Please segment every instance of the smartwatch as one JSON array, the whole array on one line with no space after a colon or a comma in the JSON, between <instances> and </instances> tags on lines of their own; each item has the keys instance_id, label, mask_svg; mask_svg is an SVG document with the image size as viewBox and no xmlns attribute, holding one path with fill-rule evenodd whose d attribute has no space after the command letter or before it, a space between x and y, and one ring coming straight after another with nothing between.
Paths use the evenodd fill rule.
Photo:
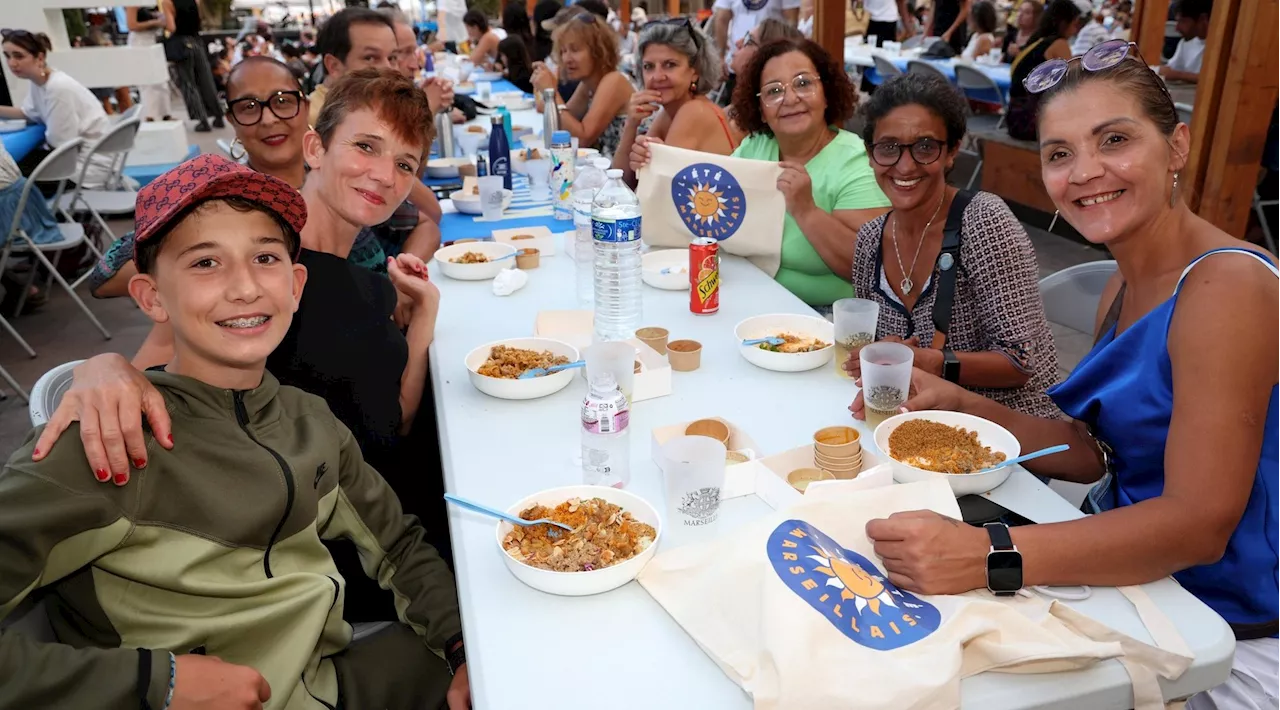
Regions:
<instances>
[{"instance_id":1,"label":"smartwatch","mask_svg":"<svg viewBox=\"0 0 1280 710\"><path fill-rule=\"evenodd\" d=\"M994 522L983 525L991 540L991 547L987 556L987 588L997 596L1013 596L1023 587L1023 563L1021 554L1013 543L1007 524Z\"/></svg>"},{"instance_id":2,"label":"smartwatch","mask_svg":"<svg viewBox=\"0 0 1280 710\"><path fill-rule=\"evenodd\" d=\"M953 383L958 383L960 375L961 363L954 351L948 347L944 347L942 351L944 362L943 360L942 374L944 379Z\"/></svg>"}]
</instances>

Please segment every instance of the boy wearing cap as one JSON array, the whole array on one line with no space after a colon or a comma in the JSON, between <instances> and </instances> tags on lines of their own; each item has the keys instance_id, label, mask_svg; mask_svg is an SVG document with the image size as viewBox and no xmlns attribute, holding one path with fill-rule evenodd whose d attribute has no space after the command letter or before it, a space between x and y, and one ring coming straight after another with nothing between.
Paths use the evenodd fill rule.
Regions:
<instances>
[{"instance_id":1,"label":"boy wearing cap","mask_svg":"<svg viewBox=\"0 0 1280 710\"><path fill-rule=\"evenodd\" d=\"M305 266L294 263L307 210L301 196L286 183L208 154L177 167L139 191L136 209L137 267L129 291L144 313L174 328L174 356L163 372L147 373L164 397L178 442L171 451L149 442L150 462L126 489L96 485L77 436L64 437L41 462L31 462L34 433L0 473L0 619L38 589L43 591L60 644L34 642L9 631L0 638L0 707L183 709L193 707L383 708L436 707L466 708L469 697L454 578L382 478L364 462L352 436L319 398L280 384L265 369L266 358L286 334L306 278ZM348 538L358 546L365 571L394 593L401 622L353 645L351 628L343 620L343 582L321 540Z\"/></svg>"}]
</instances>

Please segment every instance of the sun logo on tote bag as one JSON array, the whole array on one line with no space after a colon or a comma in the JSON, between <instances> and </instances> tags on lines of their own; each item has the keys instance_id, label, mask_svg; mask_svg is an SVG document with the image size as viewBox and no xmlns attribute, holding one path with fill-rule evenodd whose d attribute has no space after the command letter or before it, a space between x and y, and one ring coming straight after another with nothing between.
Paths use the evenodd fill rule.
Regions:
<instances>
[{"instance_id":1,"label":"sun logo on tote bag","mask_svg":"<svg viewBox=\"0 0 1280 710\"><path fill-rule=\"evenodd\" d=\"M672 198L681 219L685 225L695 236L724 240L733 235L741 225L745 210L745 196L736 178L719 166L706 163L698 163L684 168L672 181Z\"/></svg>"},{"instance_id":2,"label":"sun logo on tote bag","mask_svg":"<svg viewBox=\"0 0 1280 710\"><path fill-rule=\"evenodd\" d=\"M767 543L767 555L782 582L828 620L844 635L863 646L876 650L893 650L926 638L940 626L940 613L935 606L895 587L870 560L841 546L816 528L802 521L788 520L774 530Z\"/></svg>"}]
</instances>

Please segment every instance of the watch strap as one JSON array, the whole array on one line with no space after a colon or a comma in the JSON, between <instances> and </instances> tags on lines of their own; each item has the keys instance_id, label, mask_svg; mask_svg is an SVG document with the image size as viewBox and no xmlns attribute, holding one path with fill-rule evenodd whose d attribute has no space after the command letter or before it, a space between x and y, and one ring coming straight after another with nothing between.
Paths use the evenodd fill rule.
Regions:
<instances>
[{"instance_id":1,"label":"watch strap","mask_svg":"<svg viewBox=\"0 0 1280 710\"><path fill-rule=\"evenodd\" d=\"M451 674L456 674L459 668L466 663L465 645L462 642L462 637L460 633L450 638L445 644L446 652L445 658Z\"/></svg>"},{"instance_id":2,"label":"watch strap","mask_svg":"<svg viewBox=\"0 0 1280 710\"><path fill-rule=\"evenodd\" d=\"M989 536L994 550L1005 551L1016 549L1014 545L1007 525L999 522L994 522L983 525Z\"/></svg>"},{"instance_id":3,"label":"watch strap","mask_svg":"<svg viewBox=\"0 0 1280 710\"><path fill-rule=\"evenodd\" d=\"M958 383L960 378L961 364L959 358L952 349L948 347L944 347L942 351L943 355L943 366L942 373L945 380L954 383Z\"/></svg>"}]
</instances>

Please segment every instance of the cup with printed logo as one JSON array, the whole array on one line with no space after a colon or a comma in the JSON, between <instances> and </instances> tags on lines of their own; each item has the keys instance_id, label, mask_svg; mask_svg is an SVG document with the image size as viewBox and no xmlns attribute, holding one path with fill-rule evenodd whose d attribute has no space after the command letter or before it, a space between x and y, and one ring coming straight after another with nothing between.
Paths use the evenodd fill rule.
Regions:
<instances>
[{"instance_id":1,"label":"cup with printed logo","mask_svg":"<svg viewBox=\"0 0 1280 710\"><path fill-rule=\"evenodd\" d=\"M861 349L860 356L862 389L866 424L872 431L887 418L897 415L900 408L908 398L914 354L911 348L900 343L876 342Z\"/></svg>"},{"instance_id":2,"label":"cup with printed logo","mask_svg":"<svg viewBox=\"0 0 1280 710\"><path fill-rule=\"evenodd\" d=\"M668 524L683 527L705 527L717 521L724 484L727 449L722 441L706 436L679 436L671 439L661 446L659 456L663 472Z\"/></svg>"},{"instance_id":3,"label":"cup with printed logo","mask_svg":"<svg viewBox=\"0 0 1280 710\"><path fill-rule=\"evenodd\" d=\"M478 178L479 195L482 209L482 217L487 220L496 220L501 219L503 211L503 202L505 198L504 189L504 178L500 175L492 175Z\"/></svg>"},{"instance_id":4,"label":"cup with printed logo","mask_svg":"<svg viewBox=\"0 0 1280 710\"><path fill-rule=\"evenodd\" d=\"M838 373L847 378L852 378L852 374L843 368L852 353L875 341L879 310L879 304L867 299L849 298L836 301L833 305L833 317L835 329L835 366Z\"/></svg>"}]
</instances>

